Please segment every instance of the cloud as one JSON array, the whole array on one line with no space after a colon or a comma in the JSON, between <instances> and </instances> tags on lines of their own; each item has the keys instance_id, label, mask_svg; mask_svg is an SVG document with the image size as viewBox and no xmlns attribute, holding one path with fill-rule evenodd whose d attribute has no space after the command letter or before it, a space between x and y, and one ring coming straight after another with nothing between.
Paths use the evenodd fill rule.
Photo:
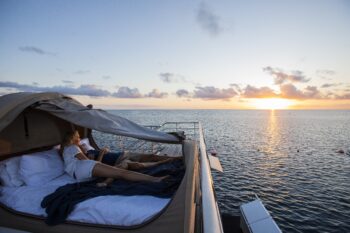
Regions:
<instances>
[{"instance_id":1,"label":"cloud","mask_svg":"<svg viewBox=\"0 0 350 233\"><path fill-rule=\"evenodd\" d=\"M322 99L324 98L318 89L314 86L307 86L304 90L300 90L296 88L293 84L285 84L280 86L280 95L282 98L295 99L303 100L308 99Z\"/></svg>"},{"instance_id":2,"label":"cloud","mask_svg":"<svg viewBox=\"0 0 350 233\"><path fill-rule=\"evenodd\" d=\"M109 91L101 89L98 86L94 85L81 85L80 87L76 88L72 88L72 93L69 94L78 95L84 95L98 97L106 97L111 95L111 93Z\"/></svg>"},{"instance_id":3,"label":"cloud","mask_svg":"<svg viewBox=\"0 0 350 233\"><path fill-rule=\"evenodd\" d=\"M274 91L274 90L268 87L263 87L259 88L249 85L247 85L246 88L243 89L243 94L242 92L241 97L248 98L269 98L278 97L278 96Z\"/></svg>"},{"instance_id":4,"label":"cloud","mask_svg":"<svg viewBox=\"0 0 350 233\"><path fill-rule=\"evenodd\" d=\"M56 55L55 53L49 52L37 47L33 46L20 46L18 49L23 52L32 53L40 55Z\"/></svg>"},{"instance_id":5,"label":"cloud","mask_svg":"<svg viewBox=\"0 0 350 233\"><path fill-rule=\"evenodd\" d=\"M74 71L73 74L82 75L84 75L90 73L90 70L76 70L78 71Z\"/></svg>"},{"instance_id":6,"label":"cloud","mask_svg":"<svg viewBox=\"0 0 350 233\"><path fill-rule=\"evenodd\" d=\"M144 97L142 95L137 88L133 88L133 89L128 87L122 86L123 87L119 87L118 91L115 93L113 93L114 98L115 97L122 98L140 98Z\"/></svg>"},{"instance_id":7,"label":"cloud","mask_svg":"<svg viewBox=\"0 0 350 233\"><path fill-rule=\"evenodd\" d=\"M184 89L180 89L176 91L176 96L181 98L182 97L188 97L186 98L190 97L190 93L186 90Z\"/></svg>"},{"instance_id":8,"label":"cloud","mask_svg":"<svg viewBox=\"0 0 350 233\"><path fill-rule=\"evenodd\" d=\"M153 89L150 93L146 94L145 97L156 98L164 98L168 96L168 93L164 92L160 92L159 90L155 89Z\"/></svg>"},{"instance_id":9,"label":"cloud","mask_svg":"<svg viewBox=\"0 0 350 233\"><path fill-rule=\"evenodd\" d=\"M232 83L231 85L230 83L230 87L234 88L237 92L241 93L242 91L242 89L239 84Z\"/></svg>"},{"instance_id":10,"label":"cloud","mask_svg":"<svg viewBox=\"0 0 350 233\"><path fill-rule=\"evenodd\" d=\"M41 87L36 83L32 85L21 84L14 82L4 82L0 81L0 88L7 88L11 92L15 91L34 92L59 92L64 94L73 95L84 95L92 97L104 97L127 98L164 98L168 96L168 93L159 91L158 89L154 89L146 95L141 94L137 88L131 88L124 86L118 88L117 92L113 93L103 89L96 85L90 84L81 85L78 87L73 87L71 86L74 82L67 80L61 80L68 85L61 86L45 87Z\"/></svg>"},{"instance_id":11,"label":"cloud","mask_svg":"<svg viewBox=\"0 0 350 233\"><path fill-rule=\"evenodd\" d=\"M212 86L207 86L205 87L196 87L196 91L195 89L194 92L193 98L197 98L209 100L216 100L218 99L227 100L237 95L238 93L232 88L222 89L216 88Z\"/></svg>"},{"instance_id":12,"label":"cloud","mask_svg":"<svg viewBox=\"0 0 350 233\"><path fill-rule=\"evenodd\" d=\"M111 76L107 75L105 75L101 77L106 80L111 79Z\"/></svg>"},{"instance_id":13,"label":"cloud","mask_svg":"<svg viewBox=\"0 0 350 233\"><path fill-rule=\"evenodd\" d=\"M319 69L321 70L317 70L316 73L321 79L328 80L332 80L332 75L333 77L336 73L336 72L332 70L322 69L324 70Z\"/></svg>"},{"instance_id":14,"label":"cloud","mask_svg":"<svg viewBox=\"0 0 350 233\"><path fill-rule=\"evenodd\" d=\"M112 95L107 91L99 88L98 86L94 85L82 85L76 88L68 86L62 86L44 87L40 87L36 85L33 85L19 84L15 82L0 82L0 87L5 88L14 88L20 91L31 92L58 92L66 94L75 95L85 95L95 97L104 97Z\"/></svg>"},{"instance_id":15,"label":"cloud","mask_svg":"<svg viewBox=\"0 0 350 233\"><path fill-rule=\"evenodd\" d=\"M322 85L321 88L325 88L334 87L342 85L342 83L326 83Z\"/></svg>"},{"instance_id":16,"label":"cloud","mask_svg":"<svg viewBox=\"0 0 350 233\"><path fill-rule=\"evenodd\" d=\"M159 75L162 81L166 83L170 83L177 82L177 79L176 79L174 74L172 73L166 72L164 73L160 73Z\"/></svg>"},{"instance_id":17,"label":"cloud","mask_svg":"<svg viewBox=\"0 0 350 233\"><path fill-rule=\"evenodd\" d=\"M27 92L36 91L41 91L37 89L39 89L40 88L35 85L31 85L19 84L15 82L1 82L0 80L0 87L3 88L13 88L17 89L21 91L29 91Z\"/></svg>"},{"instance_id":18,"label":"cloud","mask_svg":"<svg viewBox=\"0 0 350 233\"><path fill-rule=\"evenodd\" d=\"M274 78L274 82L276 85L280 85L286 83L286 82L297 83L305 83L310 81L310 79L306 79L306 78L301 71L292 71L291 74L286 73L281 70L282 69L274 68L273 68L269 66L263 68L263 71L273 76Z\"/></svg>"},{"instance_id":19,"label":"cloud","mask_svg":"<svg viewBox=\"0 0 350 233\"><path fill-rule=\"evenodd\" d=\"M323 70L318 70L317 69L316 74L321 75L327 75L331 76L336 74L336 72L332 70L329 70L325 69Z\"/></svg>"},{"instance_id":20,"label":"cloud","mask_svg":"<svg viewBox=\"0 0 350 233\"><path fill-rule=\"evenodd\" d=\"M222 30L220 25L219 24L219 17L213 13L211 9L203 2L199 5L199 10L198 8L196 19L199 25L207 32L211 35L214 36L218 35Z\"/></svg>"},{"instance_id":21,"label":"cloud","mask_svg":"<svg viewBox=\"0 0 350 233\"><path fill-rule=\"evenodd\" d=\"M345 93L341 95L335 95L335 97L333 98L340 100L345 100L350 99L350 91L347 93Z\"/></svg>"},{"instance_id":22,"label":"cloud","mask_svg":"<svg viewBox=\"0 0 350 233\"><path fill-rule=\"evenodd\" d=\"M159 73L159 76L162 81L169 84L172 83L186 83L190 84L194 86L200 86L200 84L196 82L186 78L186 77L180 74L177 74L169 72L162 72L164 73Z\"/></svg>"}]
</instances>

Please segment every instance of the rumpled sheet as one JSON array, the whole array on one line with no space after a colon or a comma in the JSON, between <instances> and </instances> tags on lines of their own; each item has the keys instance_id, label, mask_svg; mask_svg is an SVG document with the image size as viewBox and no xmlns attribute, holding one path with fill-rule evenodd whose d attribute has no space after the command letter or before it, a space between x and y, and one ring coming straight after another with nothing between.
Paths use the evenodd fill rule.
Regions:
<instances>
[{"instance_id":1,"label":"rumpled sheet","mask_svg":"<svg viewBox=\"0 0 350 233\"><path fill-rule=\"evenodd\" d=\"M97 224L102 224L122 226L129 226L141 224L151 218L165 207L168 203L170 199L168 198L160 198L152 196L130 196L113 195L109 196L105 196L97 197L78 203L68 217L67 220L90 223ZM6 187L0 186L0 202L9 207L17 211L40 216L47 216L44 208L40 205L44 197L54 192L55 190L63 185L76 182L73 178L66 174L65 174L52 181L47 185L40 187L27 186L15 187Z\"/></svg>"}]
</instances>

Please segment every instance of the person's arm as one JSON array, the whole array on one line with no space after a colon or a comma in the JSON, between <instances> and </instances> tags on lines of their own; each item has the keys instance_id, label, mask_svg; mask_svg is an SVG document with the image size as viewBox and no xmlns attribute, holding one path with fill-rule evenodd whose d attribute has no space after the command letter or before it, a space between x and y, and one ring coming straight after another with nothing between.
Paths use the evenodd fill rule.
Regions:
<instances>
[{"instance_id":1,"label":"person's arm","mask_svg":"<svg viewBox=\"0 0 350 233\"><path fill-rule=\"evenodd\" d=\"M89 160L89 159L85 154L81 152L81 153L76 154L75 157L80 160Z\"/></svg>"},{"instance_id":2,"label":"person's arm","mask_svg":"<svg viewBox=\"0 0 350 233\"><path fill-rule=\"evenodd\" d=\"M109 149L108 148L105 148L101 149L101 150L96 160L97 161L101 162L103 158L104 155L109 152Z\"/></svg>"},{"instance_id":3,"label":"person's arm","mask_svg":"<svg viewBox=\"0 0 350 233\"><path fill-rule=\"evenodd\" d=\"M80 145L78 146L83 153L86 154L87 152L87 148L86 150L85 144Z\"/></svg>"},{"instance_id":4,"label":"person's arm","mask_svg":"<svg viewBox=\"0 0 350 233\"><path fill-rule=\"evenodd\" d=\"M77 154L75 156L77 159L82 160L88 160L89 159L85 154L80 148L78 145L78 147Z\"/></svg>"}]
</instances>

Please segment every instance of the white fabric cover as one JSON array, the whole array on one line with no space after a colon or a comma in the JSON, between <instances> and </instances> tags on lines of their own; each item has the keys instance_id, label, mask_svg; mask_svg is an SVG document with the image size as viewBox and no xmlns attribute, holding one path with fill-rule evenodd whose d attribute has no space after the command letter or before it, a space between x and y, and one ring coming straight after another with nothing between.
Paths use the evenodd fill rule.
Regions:
<instances>
[{"instance_id":1,"label":"white fabric cover","mask_svg":"<svg viewBox=\"0 0 350 233\"><path fill-rule=\"evenodd\" d=\"M79 165L80 160L75 156L81 153L83 153L80 148L80 147L74 144L64 147L63 153L64 165L64 170L72 177L76 176L75 175L75 173L79 168L80 170ZM85 166L82 166L82 170L84 167Z\"/></svg>"},{"instance_id":2,"label":"white fabric cover","mask_svg":"<svg viewBox=\"0 0 350 233\"><path fill-rule=\"evenodd\" d=\"M43 185L56 178L64 173L64 167L63 162L58 152L55 148L51 150L35 153L28 155L23 155L20 160L19 173L26 185L31 186L39 186Z\"/></svg>"},{"instance_id":3,"label":"white fabric cover","mask_svg":"<svg viewBox=\"0 0 350 233\"><path fill-rule=\"evenodd\" d=\"M12 184L10 177L7 171L6 172L6 168L4 164L0 164L0 181L2 185L11 187L15 187L16 186Z\"/></svg>"},{"instance_id":4,"label":"white fabric cover","mask_svg":"<svg viewBox=\"0 0 350 233\"><path fill-rule=\"evenodd\" d=\"M68 216L68 220L98 224L105 224L123 226L130 226L140 224L149 219L163 209L168 203L170 199L166 198L159 198L151 196L129 196L112 195L93 198L77 204L72 213ZM67 174L65 174L40 187L29 186L13 187L0 187L0 202L15 210L40 216L46 216L45 209L41 208L40 205L43 198L53 192L59 187L68 183L73 183L76 181Z\"/></svg>"},{"instance_id":5,"label":"white fabric cover","mask_svg":"<svg viewBox=\"0 0 350 233\"><path fill-rule=\"evenodd\" d=\"M76 180L80 182L91 180L93 177L92 175L94 167L95 167L96 163L100 163L98 161L92 160L79 160L75 162L75 169L74 173Z\"/></svg>"},{"instance_id":6,"label":"white fabric cover","mask_svg":"<svg viewBox=\"0 0 350 233\"><path fill-rule=\"evenodd\" d=\"M88 138L83 138L85 139L81 139L80 142L81 147L86 151L93 150L95 150L95 148L91 146Z\"/></svg>"},{"instance_id":7,"label":"white fabric cover","mask_svg":"<svg viewBox=\"0 0 350 233\"><path fill-rule=\"evenodd\" d=\"M20 178L19 174L19 170L20 162L21 157L14 157L0 162L0 179L2 184L6 186L12 187L16 187L20 186L24 184L24 181Z\"/></svg>"}]
</instances>

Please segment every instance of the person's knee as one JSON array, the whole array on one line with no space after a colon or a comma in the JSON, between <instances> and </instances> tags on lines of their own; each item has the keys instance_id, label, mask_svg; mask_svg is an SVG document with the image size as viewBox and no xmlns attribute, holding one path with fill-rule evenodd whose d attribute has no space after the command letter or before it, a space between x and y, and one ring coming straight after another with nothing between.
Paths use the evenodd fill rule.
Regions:
<instances>
[{"instance_id":1,"label":"person's knee","mask_svg":"<svg viewBox=\"0 0 350 233\"><path fill-rule=\"evenodd\" d=\"M131 170L138 170L146 167L145 166L143 163L135 162L130 162L129 161L128 166Z\"/></svg>"},{"instance_id":2,"label":"person's knee","mask_svg":"<svg viewBox=\"0 0 350 233\"><path fill-rule=\"evenodd\" d=\"M116 166L116 167L124 169L128 169L129 167L127 160L125 160L123 161Z\"/></svg>"}]
</instances>

